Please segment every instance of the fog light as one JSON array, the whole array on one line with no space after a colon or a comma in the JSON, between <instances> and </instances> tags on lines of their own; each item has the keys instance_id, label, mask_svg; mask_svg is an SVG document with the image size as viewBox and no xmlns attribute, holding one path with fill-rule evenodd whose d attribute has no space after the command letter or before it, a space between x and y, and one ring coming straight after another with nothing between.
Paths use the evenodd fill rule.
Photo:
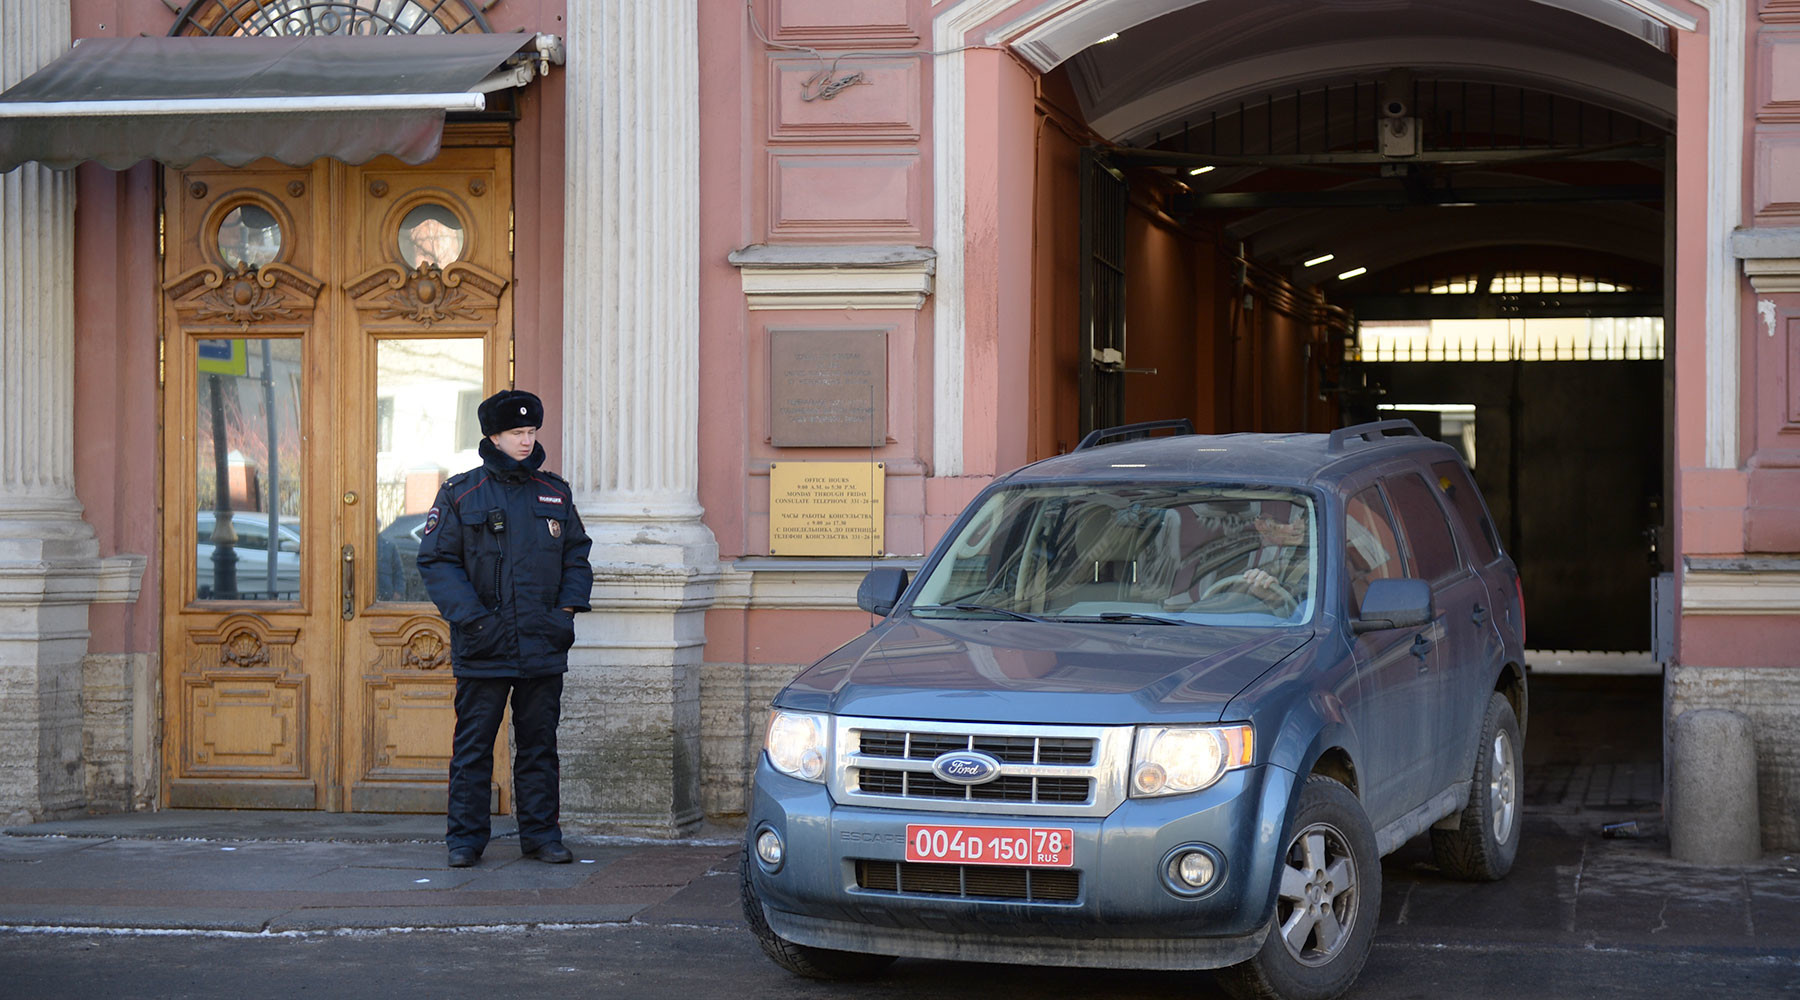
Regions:
<instances>
[{"instance_id":1,"label":"fog light","mask_svg":"<svg viewBox=\"0 0 1800 1000\"><path fill-rule=\"evenodd\" d=\"M1163 881L1169 891L1182 898L1197 899L1217 891L1225 881L1227 866L1225 858L1217 848L1209 844L1198 842L1190 842L1171 849L1163 858Z\"/></svg>"},{"instance_id":2,"label":"fog light","mask_svg":"<svg viewBox=\"0 0 1800 1000\"><path fill-rule=\"evenodd\" d=\"M1192 888L1202 888L1211 882L1216 873L1216 867L1212 859L1205 854L1197 851L1189 851L1178 856L1173 867L1173 873L1180 882Z\"/></svg>"},{"instance_id":3,"label":"fog light","mask_svg":"<svg viewBox=\"0 0 1800 1000\"><path fill-rule=\"evenodd\" d=\"M784 846L780 836L771 830L764 830L758 835L755 845L756 854L762 862L772 870L780 867L784 858Z\"/></svg>"}]
</instances>

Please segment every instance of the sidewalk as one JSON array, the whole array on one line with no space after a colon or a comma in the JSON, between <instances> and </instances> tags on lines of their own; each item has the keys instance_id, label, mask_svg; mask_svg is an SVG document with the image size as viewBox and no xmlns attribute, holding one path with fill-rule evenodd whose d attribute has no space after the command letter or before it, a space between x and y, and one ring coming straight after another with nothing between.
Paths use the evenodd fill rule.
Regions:
<instances>
[{"instance_id":1,"label":"sidewalk","mask_svg":"<svg viewBox=\"0 0 1800 1000\"><path fill-rule=\"evenodd\" d=\"M676 842L569 837L578 862L555 866L521 858L511 823L496 822L496 837L474 869L446 868L441 817L276 812L184 810L43 823L8 829L0 837L0 928L49 927L268 933L363 929L628 923L738 924L736 838L726 835Z\"/></svg>"},{"instance_id":2,"label":"sidewalk","mask_svg":"<svg viewBox=\"0 0 1800 1000\"><path fill-rule=\"evenodd\" d=\"M564 867L522 859L510 831L501 832L476 869L447 869L438 818L307 813L180 811L44 823L9 829L0 838L0 931L55 928L272 934L374 929L626 924L741 928L737 890L738 840L730 834L671 843L576 837L567 840L580 860ZM1529 811L1519 863L1506 881L1483 885L1444 880L1430 863L1429 843L1421 837L1385 860L1381 942L1439 946L1504 944L1561 949L1730 950L1800 962L1800 857L1777 853L1751 865L1713 868L1672 861L1663 840L1601 838L1602 812Z\"/></svg>"}]
</instances>

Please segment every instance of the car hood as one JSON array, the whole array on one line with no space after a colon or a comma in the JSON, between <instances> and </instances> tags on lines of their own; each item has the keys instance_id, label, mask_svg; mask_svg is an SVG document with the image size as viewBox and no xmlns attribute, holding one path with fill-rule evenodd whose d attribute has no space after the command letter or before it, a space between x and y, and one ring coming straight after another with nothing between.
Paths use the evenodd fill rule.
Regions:
<instances>
[{"instance_id":1,"label":"car hood","mask_svg":"<svg viewBox=\"0 0 1800 1000\"><path fill-rule=\"evenodd\" d=\"M1114 725L1161 721L1215 722L1234 695L1312 640L1311 630L1229 627L904 619L882 624L801 673L776 700L781 707L846 715L933 720Z\"/></svg>"}]
</instances>

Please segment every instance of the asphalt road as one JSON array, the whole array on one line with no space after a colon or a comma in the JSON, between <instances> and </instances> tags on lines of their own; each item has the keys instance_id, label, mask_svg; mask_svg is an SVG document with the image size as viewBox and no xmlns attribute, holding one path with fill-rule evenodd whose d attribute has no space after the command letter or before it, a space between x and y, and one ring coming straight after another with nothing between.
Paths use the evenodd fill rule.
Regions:
<instances>
[{"instance_id":1,"label":"asphalt road","mask_svg":"<svg viewBox=\"0 0 1800 1000\"><path fill-rule=\"evenodd\" d=\"M405 997L522 997L543 998L801 1000L832 998L932 1000L1053 1000L1104 997L1120 1000L1204 999L1220 995L1204 973L1152 973L1049 969L902 960L876 981L829 985L794 978L768 962L744 930L625 925L589 928L256 936L40 933L0 935L0 993L15 1000L116 998L305 997L383 1000ZM1482 946L1411 941L1387 943L1379 940L1351 997L1391 1000L1591 998L1800 997L1800 959L1751 956L1729 950L1648 951L1520 947L1516 942Z\"/></svg>"}]
</instances>

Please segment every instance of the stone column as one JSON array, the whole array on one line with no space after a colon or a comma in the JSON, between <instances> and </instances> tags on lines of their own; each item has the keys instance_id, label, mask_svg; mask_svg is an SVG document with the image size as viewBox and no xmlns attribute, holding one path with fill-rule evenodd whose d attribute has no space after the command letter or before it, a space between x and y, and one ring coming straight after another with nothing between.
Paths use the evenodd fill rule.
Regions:
<instances>
[{"instance_id":1,"label":"stone column","mask_svg":"<svg viewBox=\"0 0 1800 1000\"><path fill-rule=\"evenodd\" d=\"M564 466L594 544L594 612L580 617L565 694L561 737L563 816L573 826L677 837L699 823L700 683L705 617L719 576L717 546L698 501L698 277L698 0L596 0L569 5L568 35L563 346Z\"/></svg>"},{"instance_id":2,"label":"stone column","mask_svg":"<svg viewBox=\"0 0 1800 1000\"><path fill-rule=\"evenodd\" d=\"M134 598L141 558L103 561L74 491L73 430L73 288L74 176L29 163L0 176L0 823L26 822L76 810L86 804L82 760L82 663L87 651L89 605L99 599ZM0 0L0 89L11 86L69 49L71 13L67 0Z\"/></svg>"}]
</instances>

